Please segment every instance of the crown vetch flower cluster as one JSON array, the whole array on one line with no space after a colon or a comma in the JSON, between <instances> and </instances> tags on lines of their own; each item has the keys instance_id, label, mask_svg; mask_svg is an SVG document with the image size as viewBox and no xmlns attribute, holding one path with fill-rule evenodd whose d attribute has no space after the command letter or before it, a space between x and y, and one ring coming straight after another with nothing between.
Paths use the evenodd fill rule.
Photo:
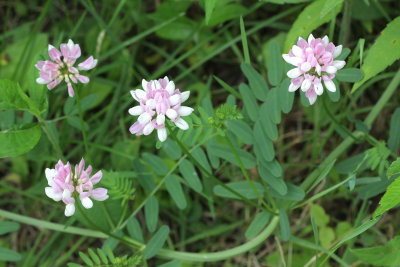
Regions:
<instances>
[{"instance_id":1,"label":"crown vetch flower cluster","mask_svg":"<svg viewBox=\"0 0 400 267\"><path fill-rule=\"evenodd\" d=\"M71 83L89 83L89 78L79 73L80 70L89 70L95 67L98 61L91 56L78 65L76 69L74 65L76 61L81 55L81 50L79 45L70 40L66 43L62 43L60 46L60 50L51 45L48 46L48 53L51 60L40 61L35 65L39 72L40 77L36 81L41 84L47 84L47 88L50 90L56 87L63 79L67 83L68 91L70 97L74 97L74 90Z\"/></svg>"},{"instance_id":2,"label":"crown vetch flower cluster","mask_svg":"<svg viewBox=\"0 0 400 267\"><path fill-rule=\"evenodd\" d=\"M161 142L165 141L167 137L166 123L165 120L168 119L174 123L178 127L183 130L187 130L189 127L188 123L181 117L190 115L193 111L192 108L182 105L189 97L190 93L189 91L181 92L179 89L175 88L175 84L166 77L162 79L147 81L143 79L142 84L143 90L141 89L131 90L131 95L140 105L130 108L129 113L134 116L139 116L136 122L129 129L132 134L141 135L148 135L152 133L155 128L157 131L158 137Z\"/></svg>"},{"instance_id":3,"label":"crown vetch flower cluster","mask_svg":"<svg viewBox=\"0 0 400 267\"><path fill-rule=\"evenodd\" d=\"M288 91L293 92L300 88L305 94L311 104L314 104L318 96L323 95L324 87L331 92L336 92L336 87L333 81L336 72L344 67L346 61L340 60L334 60L342 53L342 45L336 46L331 42L329 42L329 38L326 36L322 38L316 38L311 34L310 34L307 41L300 37L299 38L297 44L292 47L288 54L284 54L282 55L285 61L290 64L296 66L296 68L290 70L286 75L292 80Z\"/></svg>"},{"instance_id":4,"label":"crown vetch flower cluster","mask_svg":"<svg viewBox=\"0 0 400 267\"><path fill-rule=\"evenodd\" d=\"M99 171L90 177L93 168L89 165L85 171L85 163L83 158L79 164L75 165L74 172L69 162L65 164L60 160L53 169L46 168L45 173L49 186L44 189L47 196L55 201L63 201L66 205L65 212L65 216L72 216L75 212L75 200L74 195L78 196L83 206L87 209L92 208L93 204L92 199L99 201L103 201L108 198L107 189L103 188L98 188L94 189L94 186L102 179L102 172Z\"/></svg>"}]
</instances>

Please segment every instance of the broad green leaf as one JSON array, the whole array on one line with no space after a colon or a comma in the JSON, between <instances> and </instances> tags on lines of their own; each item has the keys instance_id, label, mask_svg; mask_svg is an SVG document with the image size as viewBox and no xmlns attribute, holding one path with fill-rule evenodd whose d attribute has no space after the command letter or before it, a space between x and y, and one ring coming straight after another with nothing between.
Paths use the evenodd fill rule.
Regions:
<instances>
[{"instance_id":1,"label":"broad green leaf","mask_svg":"<svg viewBox=\"0 0 400 267\"><path fill-rule=\"evenodd\" d=\"M202 192L203 188L201 181L192 163L189 161L185 159L186 160L183 160L179 166L180 173L181 173L183 177L191 188L197 192Z\"/></svg>"},{"instance_id":2,"label":"broad green leaf","mask_svg":"<svg viewBox=\"0 0 400 267\"><path fill-rule=\"evenodd\" d=\"M208 23L209 26L214 26L216 25L232 19L237 18L247 13L247 9L243 6L239 4L237 4L231 3L233 4L228 4L222 7L215 8L211 17Z\"/></svg>"},{"instance_id":3,"label":"broad green leaf","mask_svg":"<svg viewBox=\"0 0 400 267\"><path fill-rule=\"evenodd\" d=\"M287 187L283 179L274 177L274 176L270 174L270 172L262 165L258 167L258 170L261 177L268 185L270 185L273 190L277 191L280 195L284 195L287 194Z\"/></svg>"},{"instance_id":4,"label":"broad green leaf","mask_svg":"<svg viewBox=\"0 0 400 267\"><path fill-rule=\"evenodd\" d=\"M164 225L160 227L160 228L153 236L147 244L144 250L144 257L145 259L149 259L156 255L157 253L163 246L168 237L170 230L168 226Z\"/></svg>"},{"instance_id":5,"label":"broad green leaf","mask_svg":"<svg viewBox=\"0 0 400 267\"><path fill-rule=\"evenodd\" d=\"M397 108L393 114L390 121L390 126L388 143L388 147L393 151L395 151L400 150L400 108Z\"/></svg>"},{"instance_id":6,"label":"broad green leaf","mask_svg":"<svg viewBox=\"0 0 400 267\"><path fill-rule=\"evenodd\" d=\"M217 0L205 0L205 21L207 25L209 22L215 7Z\"/></svg>"},{"instance_id":7,"label":"broad green leaf","mask_svg":"<svg viewBox=\"0 0 400 267\"><path fill-rule=\"evenodd\" d=\"M204 151L201 147L198 147L191 152L193 157L199 162L201 166L207 170L207 171L211 173L212 171L212 170L206 155Z\"/></svg>"},{"instance_id":8,"label":"broad green leaf","mask_svg":"<svg viewBox=\"0 0 400 267\"><path fill-rule=\"evenodd\" d=\"M270 43L269 45L267 61L268 79L270 83L274 86L278 86L282 80L283 76L284 69L283 68L283 62L281 50L279 44L277 40L273 39Z\"/></svg>"},{"instance_id":9,"label":"broad green leaf","mask_svg":"<svg viewBox=\"0 0 400 267\"><path fill-rule=\"evenodd\" d=\"M19 229L20 225L18 223L14 222L7 221L3 221L1 222L0 223L0 235L3 235L8 233L17 231Z\"/></svg>"},{"instance_id":10,"label":"broad green leaf","mask_svg":"<svg viewBox=\"0 0 400 267\"><path fill-rule=\"evenodd\" d=\"M322 9L320 13L320 17L322 18L327 15L331 12L334 11L335 8L343 3L344 0L326 0L325 4Z\"/></svg>"},{"instance_id":11,"label":"broad green leaf","mask_svg":"<svg viewBox=\"0 0 400 267\"><path fill-rule=\"evenodd\" d=\"M274 161L270 161L262 162L262 164L263 166L268 169L268 171L276 177L282 177L283 173L282 167L281 166L277 160L272 160Z\"/></svg>"},{"instance_id":12,"label":"broad green leaf","mask_svg":"<svg viewBox=\"0 0 400 267\"><path fill-rule=\"evenodd\" d=\"M245 233L245 237L248 239L252 239L253 238L262 231L262 230L268 223L271 217L271 214L263 211L256 215L251 223L247 229Z\"/></svg>"},{"instance_id":13,"label":"broad green leaf","mask_svg":"<svg viewBox=\"0 0 400 267\"><path fill-rule=\"evenodd\" d=\"M348 69L344 69L340 70L337 72L335 77L336 77L338 81L347 82L351 82L353 83L362 80L363 76L362 72L360 69L354 68L346 68Z\"/></svg>"},{"instance_id":14,"label":"broad green leaf","mask_svg":"<svg viewBox=\"0 0 400 267\"><path fill-rule=\"evenodd\" d=\"M254 96L249 87L245 84L240 84L239 87L240 94L242 95L244 104L244 108L246 112L249 116L251 120L255 121L257 119L258 115L258 107L257 102Z\"/></svg>"},{"instance_id":15,"label":"broad green leaf","mask_svg":"<svg viewBox=\"0 0 400 267\"><path fill-rule=\"evenodd\" d=\"M142 229L139 222L138 221L135 217L131 217L127 223L127 229L129 234L133 239L138 241L140 242L144 242L143 234Z\"/></svg>"},{"instance_id":16,"label":"broad green leaf","mask_svg":"<svg viewBox=\"0 0 400 267\"><path fill-rule=\"evenodd\" d=\"M9 80L0 80L0 110L20 110L27 111L31 113L36 116L40 116L40 112L37 107L35 103L31 100L29 98L23 91L18 84Z\"/></svg>"},{"instance_id":17,"label":"broad green leaf","mask_svg":"<svg viewBox=\"0 0 400 267\"><path fill-rule=\"evenodd\" d=\"M330 218L326 213L325 211L320 205L314 204L312 205L311 206L311 215L314 218L317 225L317 226L321 228L326 226L329 223L330 219Z\"/></svg>"},{"instance_id":18,"label":"broad green leaf","mask_svg":"<svg viewBox=\"0 0 400 267\"><path fill-rule=\"evenodd\" d=\"M398 177L396 180L389 185L385 193L381 199L379 203L379 206L374 213L374 218L375 218L381 215L385 212L395 207L399 204L400 204L400 197L399 199L400 191L400 180Z\"/></svg>"},{"instance_id":19,"label":"broad green leaf","mask_svg":"<svg viewBox=\"0 0 400 267\"><path fill-rule=\"evenodd\" d=\"M279 124L281 120L281 109L279 105L279 97L278 88L272 88L269 93L265 103L261 106L260 111L262 113L267 115L275 124Z\"/></svg>"},{"instance_id":20,"label":"broad green leaf","mask_svg":"<svg viewBox=\"0 0 400 267\"><path fill-rule=\"evenodd\" d=\"M250 87L257 99L262 100L260 101L265 101L266 98L268 93L268 87L263 77L251 66L245 63L241 63L241 69L249 82Z\"/></svg>"},{"instance_id":21,"label":"broad green leaf","mask_svg":"<svg viewBox=\"0 0 400 267\"><path fill-rule=\"evenodd\" d=\"M177 177L177 176L173 174L169 176L166 179L165 183L167 190L172 198L179 209L185 209L187 205L186 199L181 185L179 181L179 177Z\"/></svg>"},{"instance_id":22,"label":"broad green leaf","mask_svg":"<svg viewBox=\"0 0 400 267\"><path fill-rule=\"evenodd\" d=\"M275 153L274 148L272 142L263 131L262 126L260 121L257 121L254 126L253 132L255 141L255 145L259 148L262 154L264 159L267 161L271 161L275 158Z\"/></svg>"},{"instance_id":23,"label":"broad green leaf","mask_svg":"<svg viewBox=\"0 0 400 267\"><path fill-rule=\"evenodd\" d=\"M329 248L334 240L335 240L335 234L334 230L330 227L321 227L319 230L319 239L321 243L322 246L326 248Z\"/></svg>"},{"instance_id":24,"label":"broad green leaf","mask_svg":"<svg viewBox=\"0 0 400 267\"><path fill-rule=\"evenodd\" d=\"M302 11L293 24L288 34L286 39L284 53L288 52L298 37L308 38L308 35L315 29L321 25L330 21L335 16L340 12L342 5L335 7L332 11L328 13L324 16L320 16L321 12L325 6L328 0L320 0L312 2Z\"/></svg>"},{"instance_id":25,"label":"broad green leaf","mask_svg":"<svg viewBox=\"0 0 400 267\"><path fill-rule=\"evenodd\" d=\"M150 232L154 232L156 229L158 221L159 211L159 204L157 199L155 196L151 196L147 201L144 207L145 217L147 227Z\"/></svg>"},{"instance_id":26,"label":"broad green leaf","mask_svg":"<svg viewBox=\"0 0 400 267\"><path fill-rule=\"evenodd\" d=\"M253 134L251 129L249 125L243 121L239 120L230 120L232 121L228 121L228 129L234 133L240 140L246 144L253 144L254 142Z\"/></svg>"},{"instance_id":27,"label":"broad green leaf","mask_svg":"<svg viewBox=\"0 0 400 267\"><path fill-rule=\"evenodd\" d=\"M143 153L142 155L144 162L145 162L150 166L151 166L154 172L159 175L165 175L168 171L168 169L166 165L163 160L159 157L155 155L148 153Z\"/></svg>"},{"instance_id":28,"label":"broad green leaf","mask_svg":"<svg viewBox=\"0 0 400 267\"><path fill-rule=\"evenodd\" d=\"M290 112L291 111L293 106L294 98L295 93L289 91L288 89L290 84L290 80L289 79L285 79L281 84L278 91L279 103L282 112L286 114Z\"/></svg>"},{"instance_id":29,"label":"broad green leaf","mask_svg":"<svg viewBox=\"0 0 400 267\"><path fill-rule=\"evenodd\" d=\"M270 192L273 197L286 200L295 201L300 201L304 199L305 195L305 194L304 190L299 187L294 185L290 183L286 183L287 189L287 193L284 195L279 194L279 193L272 189L270 189Z\"/></svg>"},{"instance_id":30,"label":"broad green leaf","mask_svg":"<svg viewBox=\"0 0 400 267\"><path fill-rule=\"evenodd\" d=\"M368 51L368 53L365 59L361 69L364 74L364 78L353 86L352 92L356 91L362 84L379 73L384 70L389 66L393 64L396 60L400 58L400 16L399 16L388 24L378 37L375 42Z\"/></svg>"},{"instance_id":31,"label":"broad green leaf","mask_svg":"<svg viewBox=\"0 0 400 267\"><path fill-rule=\"evenodd\" d=\"M13 157L21 155L26 153L35 147L39 141L41 136L41 131L40 126L36 124L36 125L26 129L12 130L0 131L0 158Z\"/></svg>"},{"instance_id":32,"label":"broad green leaf","mask_svg":"<svg viewBox=\"0 0 400 267\"><path fill-rule=\"evenodd\" d=\"M400 237L398 236L391 240L390 240L388 244L384 246L379 246L367 248L353 249L351 251L355 256L363 262L375 266L400 266Z\"/></svg>"},{"instance_id":33,"label":"broad green leaf","mask_svg":"<svg viewBox=\"0 0 400 267\"><path fill-rule=\"evenodd\" d=\"M287 213L284 209L280 209L279 211L280 227L281 237L283 241L287 241L290 239L291 233L290 229L290 225Z\"/></svg>"},{"instance_id":34,"label":"broad green leaf","mask_svg":"<svg viewBox=\"0 0 400 267\"><path fill-rule=\"evenodd\" d=\"M257 199L257 195L252 186L246 181L243 181L239 182L234 182L226 184L228 187L236 191L248 199ZM222 197L234 199L238 199L240 198L220 185L216 185L213 190L216 195ZM254 182L253 183L253 184L259 194L262 195L264 191L263 187L260 183Z\"/></svg>"},{"instance_id":35,"label":"broad green leaf","mask_svg":"<svg viewBox=\"0 0 400 267\"><path fill-rule=\"evenodd\" d=\"M400 158L397 158L396 161L392 162L387 171L387 177L389 178L395 175L396 175L400 174Z\"/></svg>"},{"instance_id":36,"label":"broad green leaf","mask_svg":"<svg viewBox=\"0 0 400 267\"><path fill-rule=\"evenodd\" d=\"M285 4L287 3L294 4L306 2L308 2L311 0L261 0L264 2L268 2L278 4Z\"/></svg>"},{"instance_id":37,"label":"broad green leaf","mask_svg":"<svg viewBox=\"0 0 400 267\"><path fill-rule=\"evenodd\" d=\"M0 261L8 261L12 262L19 261L22 259L22 256L18 253L12 250L2 247L0 247Z\"/></svg>"},{"instance_id":38,"label":"broad green leaf","mask_svg":"<svg viewBox=\"0 0 400 267\"><path fill-rule=\"evenodd\" d=\"M231 150L227 147L219 144L213 143L215 144L208 145L207 149L210 152L209 155L211 154L217 157L224 159L237 166L240 166ZM246 169L250 169L254 168L255 164L256 164L253 155L241 149L237 149L240 158L243 164Z\"/></svg>"}]
</instances>

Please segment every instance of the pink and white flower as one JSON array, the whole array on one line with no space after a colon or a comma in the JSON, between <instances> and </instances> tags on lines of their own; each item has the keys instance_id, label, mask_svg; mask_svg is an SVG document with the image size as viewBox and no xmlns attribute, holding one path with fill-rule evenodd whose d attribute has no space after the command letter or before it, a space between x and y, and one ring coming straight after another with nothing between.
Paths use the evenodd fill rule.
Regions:
<instances>
[{"instance_id":1,"label":"pink and white flower","mask_svg":"<svg viewBox=\"0 0 400 267\"><path fill-rule=\"evenodd\" d=\"M44 189L47 196L55 201L62 201L66 204L65 213L64 211L65 216L72 216L75 212L75 200L74 196L78 196L83 206L87 209L91 208L93 205L92 199L99 201L103 201L108 198L107 189L103 188L98 188L94 189L94 185L98 183L102 177L102 172L100 171L91 176L92 168L90 164L85 171L85 161L82 159L79 164L74 167L74 172L69 162L65 164L60 160L53 169L46 168L45 173L49 186Z\"/></svg>"},{"instance_id":2,"label":"pink and white flower","mask_svg":"<svg viewBox=\"0 0 400 267\"><path fill-rule=\"evenodd\" d=\"M292 80L288 91L293 92L300 88L306 95L311 105L315 103L317 96L323 95L324 88L332 92L336 92L336 87L333 80L337 71L343 68L346 62L342 60L334 60L342 53L342 45L336 46L331 42L327 36L317 39L311 34L310 34L307 41L300 37L299 38L297 44L292 47L288 54L283 54L283 59L288 63L295 66L296 68L290 70L286 75Z\"/></svg>"},{"instance_id":3,"label":"pink and white flower","mask_svg":"<svg viewBox=\"0 0 400 267\"><path fill-rule=\"evenodd\" d=\"M141 89L131 90L131 96L140 104L129 109L129 113L134 116L139 116L136 122L129 129L132 134L141 135L148 135L152 133L155 128L157 131L158 137L161 142L165 141L167 137L166 123L165 120L168 119L181 129L186 131L189 127L188 123L181 117L190 115L193 112L192 108L182 105L189 97L190 91L181 92L180 90L176 88L174 82L169 80L166 76L162 79L147 81L143 79L142 84L143 90Z\"/></svg>"},{"instance_id":4,"label":"pink and white flower","mask_svg":"<svg viewBox=\"0 0 400 267\"><path fill-rule=\"evenodd\" d=\"M81 50L79 45L70 40L66 44L64 43L60 45L60 50L51 45L48 46L48 53L51 60L40 61L35 65L39 72L40 77L36 81L40 84L47 84L47 88L50 90L57 86L63 79L67 83L68 91L70 97L74 97L74 90L71 83L89 83L89 78L79 73L80 70L89 70L95 67L98 61L91 56L82 62L78 64L77 69L74 65L76 61L81 55Z\"/></svg>"}]
</instances>

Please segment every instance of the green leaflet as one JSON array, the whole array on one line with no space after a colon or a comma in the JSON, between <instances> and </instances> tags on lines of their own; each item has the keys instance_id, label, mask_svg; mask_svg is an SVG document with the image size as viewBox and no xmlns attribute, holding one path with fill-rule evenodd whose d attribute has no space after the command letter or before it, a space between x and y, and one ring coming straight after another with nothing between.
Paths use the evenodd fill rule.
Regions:
<instances>
[{"instance_id":1,"label":"green leaflet","mask_svg":"<svg viewBox=\"0 0 400 267\"><path fill-rule=\"evenodd\" d=\"M149 259L156 255L158 251L162 248L165 242L168 237L170 230L168 226L164 225L160 227L160 228L150 240L147 244L144 250L144 257L145 259Z\"/></svg>"},{"instance_id":2,"label":"green leaflet","mask_svg":"<svg viewBox=\"0 0 400 267\"><path fill-rule=\"evenodd\" d=\"M387 177L389 178L395 175L396 175L400 174L400 158L397 158L396 161L392 162L387 171Z\"/></svg>"},{"instance_id":3,"label":"green leaflet","mask_svg":"<svg viewBox=\"0 0 400 267\"><path fill-rule=\"evenodd\" d=\"M29 98L23 91L17 83L7 80L0 80L0 110L22 110L27 111L38 117L40 116L40 112L38 109L36 104L31 100Z\"/></svg>"},{"instance_id":4,"label":"green leaflet","mask_svg":"<svg viewBox=\"0 0 400 267\"><path fill-rule=\"evenodd\" d=\"M279 211L280 217L279 215L280 223L280 227L281 237L283 241L288 241L290 238L291 234L290 229L290 225L287 213L284 209L280 209Z\"/></svg>"},{"instance_id":5,"label":"green leaflet","mask_svg":"<svg viewBox=\"0 0 400 267\"><path fill-rule=\"evenodd\" d=\"M363 74L361 70L356 68L347 68L345 69L340 70L336 73L336 77L338 81L347 82L357 82L363 79Z\"/></svg>"},{"instance_id":6,"label":"green leaflet","mask_svg":"<svg viewBox=\"0 0 400 267\"><path fill-rule=\"evenodd\" d=\"M241 63L241 69L248 80L249 82L250 87L257 99L262 100L260 101L265 101L266 98L268 93L268 87L262 75L257 72L253 67L245 63Z\"/></svg>"},{"instance_id":7,"label":"green leaflet","mask_svg":"<svg viewBox=\"0 0 400 267\"><path fill-rule=\"evenodd\" d=\"M281 50L278 41L274 38L269 44L268 50L267 65L268 75L268 79L271 85L275 86L279 85L283 78L284 71L283 64L283 60L281 54Z\"/></svg>"},{"instance_id":8,"label":"green leaflet","mask_svg":"<svg viewBox=\"0 0 400 267\"><path fill-rule=\"evenodd\" d=\"M173 174L166 178L165 184L168 192L175 203L179 209L185 209L187 206L187 204L185 196L181 185L179 181L179 177Z\"/></svg>"},{"instance_id":9,"label":"green leaflet","mask_svg":"<svg viewBox=\"0 0 400 267\"><path fill-rule=\"evenodd\" d=\"M21 155L26 153L35 147L39 141L41 136L41 130L39 124L34 124L32 127L24 129L14 130L0 131L0 158L13 157Z\"/></svg>"},{"instance_id":10,"label":"green leaflet","mask_svg":"<svg viewBox=\"0 0 400 267\"><path fill-rule=\"evenodd\" d=\"M351 252L359 259L365 263L370 264L374 266L400 266L400 236L396 236L394 239L390 240L388 244L384 246L379 246L367 248L356 249L352 249Z\"/></svg>"},{"instance_id":11,"label":"green leaflet","mask_svg":"<svg viewBox=\"0 0 400 267\"><path fill-rule=\"evenodd\" d=\"M228 121L228 129L234 133L238 139L245 143L246 144L253 144L254 142L252 131L249 125L243 121L239 120L230 120L232 121Z\"/></svg>"},{"instance_id":12,"label":"green leaflet","mask_svg":"<svg viewBox=\"0 0 400 267\"><path fill-rule=\"evenodd\" d=\"M186 160L183 160L179 166L179 169L183 177L191 188L197 192L202 192L203 188L201 181L192 163L189 161L185 159Z\"/></svg>"},{"instance_id":13,"label":"green leaflet","mask_svg":"<svg viewBox=\"0 0 400 267\"><path fill-rule=\"evenodd\" d=\"M209 22L215 7L217 0L205 0L205 21L207 25Z\"/></svg>"},{"instance_id":14,"label":"green leaflet","mask_svg":"<svg viewBox=\"0 0 400 267\"><path fill-rule=\"evenodd\" d=\"M256 99L250 89L246 84L240 84L239 87L240 94L242 95L244 104L244 108L251 120L254 121L257 119L258 115L258 107Z\"/></svg>"},{"instance_id":15,"label":"green leaflet","mask_svg":"<svg viewBox=\"0 0 400 267\"><path fill-rule=\"evenodd\" d=\"M397 108L393 114L390 121L390 128L389 133L388 146L392 151L396 151L400 149L400 108Z\"/></svg>"},{"instance_id":16,"label":"green leaflet","mask_svg":"<svg viewBox=\"0 0 400 267\"><path fill-rule=\"evenodd\" d=\"M340 12L342 5L336 6L334 9L323 16L320 15L324 11L325 5L332 0L318 0L310 3L302 12L298 17L291 28L288 34L286 39L284 53L287 53L290 49L299 36L307 38L310 33L315 29L321 25L328 22L335 16Z\"/></svg>"},{"instance_id":17,"label":"green leaflet","mask_svg":"<svg viewBox=\"0 0 400 267\"><path fill-rule=\"evenodd\" d=\"M155 196L151 196L147 201L144 207L145 217L147 227L150 232L154 232L157 226L159 213L159 205L158 200Z\"/></svg>"},{"instance_id":18,"label":"green leaflet","mask_svg":"<svg viewBox=\"0 0 400 267\"><path fill-rule=\"evenodd\" d=\"M143 233L140 224L136 218L135 217L131 217L127 223L127 229L129 234L133 239L138 241L140 242L144 242Z\"/></svg>"},{"instance_id":19,"label":"green leaflet","mask_svg":"<svg viewBox=\"0 0 400 267\"><path fill-rule=\"evenodd\" d=\"M361 68L364 74L365 75L363 79L355 84L352 89L352 92L354 92L363 84L368 80L385 69L398 59L400 58L400 17L398 17L391 22L390 22L382 32L368 51L368 53Z\"/></svg>"},{"instance_id":20,"label":"green leaflet","mask_svg":"<svg viewBox=\"0 0 400 267\"><path fill-rule=\"evenodd\" d=\"M247 229L245 233L245 237L248 239L254 238L256 235L260 233L263 228L267 225L271 217L271 214L263 211L264 212L261 212L256 215L251 223Z\"/></svg>"},{"instance_id":21,"label":"green leaflet","mask_svg":"<svg viewBox=\"0 0 400 267\"><path fill-rule=\"evenodd\" d=\"M230 188L236 191L248 199L257 199L258 197L254 191L252 186L246 181L242 181L238 182L234 182L225 184ZM213 190L216 195L222 197L234 199L240 199L240 198L223 187L219 185L216 185ZM263 186L259 183L255 182L253 183L257 191L261 195L262 195L264 191Z\"/></svg>"}]
</instances>

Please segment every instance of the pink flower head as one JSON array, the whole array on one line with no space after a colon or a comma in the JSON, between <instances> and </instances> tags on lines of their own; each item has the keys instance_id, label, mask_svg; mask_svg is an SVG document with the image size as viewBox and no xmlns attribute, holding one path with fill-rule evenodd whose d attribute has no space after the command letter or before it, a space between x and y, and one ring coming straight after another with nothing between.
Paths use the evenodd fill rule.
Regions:
<instances>
[{"instance_id":1,"label":"pink flower head","mask_svg":"<svg viewBox=\"0 0 400 267\"><path fill-rule=\"evenodd\" d=\"M50 90L57 86L63 79L67 83L69 96L74 97L74 90L71 83L79 83L77 82L85 83L89 83L89 77L79 74L79 70L89 70L95 67L98 61L91 56L84 61L78 64L77 68L74 67L75 62L81 55L81 50L79 45L70 40L66 44L64 43L60 45L61 53L58 49L51 45L48 46L48 53L51 60L40 61L35 65L39 72L40 77L36 81L40 84L47 84L47 88Z\"/></svg>"},{"instance_id":2,"label":"pink flower head","mask_svg":"<svg viewBox=\"0 0 400 267\"><path fill-rule=\"evenodd\" d=\"M291 81L289 88L289 92L293 92L300 88L305 93L311 105L315 103L317 96L322 95L324 90L324 85L327 90L332 92L336 92L336 86L332 80L335 76L336 72L344 67L346 61L340 60L334 60L342 53L342 45L336 46L331 42L327 36L315 39L311 33L307 41L300 37L296 45L294 45L288 54L284 54L282 55L285 61L290 64L296 66L296 68L290 70L287 74Z\"/></svg>"},{"instance_id":3,"label":"pink flower head","mask_svg":"<svg viewBox=\"0 0 400 267\"><path fill-rule=\"evenodd\" d=\"M47 196L55 201L63 201L66 205L65 212L65 216L72 216L75 212L75 202L74 195L79 196L82 205L87 209L91 208L93 205L91 198L101 202L108 198L107 189L103 188L99 188L93 189L94 185L98 183L102 177L102 173L100 170L91 177L92 168L90 165L85 171L85 161L82 159L79 164L75 166L74 171L68 161L65 165L61 160L56 164L55 169L46 168L45 173L49 187L44 188Z\"/></svg>"},{"instance_id":4,"label":"pink flower head","mask_svg":"<svg viewBox=\"0 0 400 267\"><path fill-rule=\"evenodd\" d=\"M188 123L183 119L181 117L190 115L193 111L193 109L189 107L180 105L189 98L190 92L188 91L182 92L178 89L175 88L175 84L166 77L162 79L147 81L143 79L142 84L143 90L141 89L131 90L131 95L140 105L130 108L129 113L134 116L139 116L136 122L129 129L132 134L141 135L150 135L154 129L157 129L158 138L162 142L166 141L167 135L165 123L166 118L170 119L176 126L183 130L187 130L189 127Z\"/></svg>"}]
</instances>

